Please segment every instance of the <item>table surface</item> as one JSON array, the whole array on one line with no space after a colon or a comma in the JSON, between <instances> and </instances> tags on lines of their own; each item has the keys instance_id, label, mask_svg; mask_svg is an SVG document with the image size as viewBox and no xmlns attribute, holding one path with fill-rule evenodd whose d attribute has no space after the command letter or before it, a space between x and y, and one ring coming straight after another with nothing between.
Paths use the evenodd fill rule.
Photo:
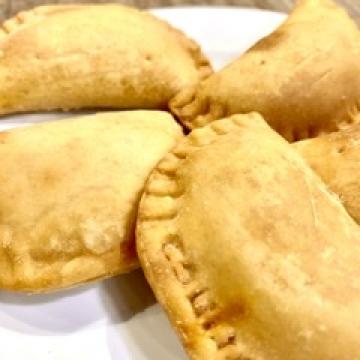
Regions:
<instances>
[{"instance_id":1,"label":"table surface","mask_svg":"<svg viewBox=\"0 0 360 360\"><path fill-rule=\"evenodd\" d=\"M188 5L190 4L199 5L205 4L210 5L229 5L249 7L274 10L287 12L293 5L296 0L122 0L119 2L145 8L150 7L171 6ZM30 8L37 5L49 3L79 3L83 2L87 3L92 2L103 3L115 1L117 0L48 0L0 0L0 19L4 19L22 10ZM360 24L360 0L337 0L338 3L344 5L352 15Z\"/></svg>"}]
</instances>

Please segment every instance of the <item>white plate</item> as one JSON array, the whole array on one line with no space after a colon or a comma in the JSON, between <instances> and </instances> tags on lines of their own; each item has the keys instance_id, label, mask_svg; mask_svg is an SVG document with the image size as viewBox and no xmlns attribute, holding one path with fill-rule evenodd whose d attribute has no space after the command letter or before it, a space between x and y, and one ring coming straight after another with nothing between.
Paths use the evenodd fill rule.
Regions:
<instances>
[{"instance_id":1,"label":"white plate","mask_svg":"<svg viewBox=\"0 0 360 360\"><path fill-rule=\"evenodd\" d=\"M137 272L88 286L51 295L37 296L26 296L0 291L0 360L10 360L182 360L187 359L163 312L157 304L141 272ZM274 29L284 18L283 14L257 10L234 8L187 7L152 10L154 13L182 29L199 42L217 69L237 56L259 39ZM69 116L69 114L54 114L12 116L0 122L0 130L23 124Z\"/></svg>"}]
</instances>

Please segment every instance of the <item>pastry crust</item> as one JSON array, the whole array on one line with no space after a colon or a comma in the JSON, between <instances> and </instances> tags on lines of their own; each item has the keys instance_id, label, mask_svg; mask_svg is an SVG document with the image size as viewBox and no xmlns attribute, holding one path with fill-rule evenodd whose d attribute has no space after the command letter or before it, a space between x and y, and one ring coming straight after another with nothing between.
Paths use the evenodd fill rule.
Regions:
<instances>
[{"instance_id":1,"label":"pastry crust","mask_svg":"<svg viewBox=\"0 0 360 360\"><path fill-rule=\"evenodd\" d=\"M155 165L182 135L181 128L168 113L156 111L130 111L98 114L36 125L7 132L0 132L0 153L2 170L0 176L0 288L30 292L47 292L130 271L138 266L134 240L134 231L138 202L147 177Z\"/></svg>"},{"instance_id":2,"label":"pastry crust","mask_svg":"<svg viewBox=\"0 0 360 360\"><path fill-rule=\"evenodd\" d=\"M340 131L325 135L319 138L300 141L293 144L296 149L305 159L311 167L322 179L328 186L330 190L337 194L352 217L360 224L360 185L359 181L360 175L360 124L356 124Z\"/></svg>"},{"instance_id":3,"label":"pastry crust","mask_svg":"<svg viewBox=\"0 0 360 360\"><path fill-rule=\"evenodd\" d=\"M327 191L326 187L288 143L268 127L258 114L234 116L195 130L162 160L149 178L140 204L137 225L137 249L145 274L159 301L165 308L173 325L177 330L190 357L197 360L247 359L252 360L321 360L326 359L351 360L360 358L358 343L360 332L360 286L359 282L360 240L359 227L347 213L338 199Z\"/></svg>"},{"instance_id":4,"label":"pastry crust","mask_svg":"<svg viewBox=\"0 0 360 360\"><path fill-rule=\"evenodd\" d=\"M214 120L228 115L253 111L259 111L272 127L290 141L313 137L325 132L335 131L344 124L355 121L355 116L358 111L360 95L360 33L356 24L343 9L339 7L331 0L302 0L281 26L273 33L260 41L243 55L220 71L214 74L197 86L186 88L171 100L170 107L183 123L190 128L200 127Z\"/></svg>"},{"instance_id":5,"label":"pastry crust","mask_svg":"<svg viewBox=\"0 0 360 360\"><path fill-rule=\"evenodd\" d=\"M101 5L56 5L42 6L29 11L21 12L15 17L5 22L0 30L0 114L53 109L105 108L118 108L125 109L136 108L165 109L169 100L182 88L193 85L208 76L212 72L209 63L195 42L165 22L144 11L116 4L103 4Z\"/></svg>"}]
</instances>

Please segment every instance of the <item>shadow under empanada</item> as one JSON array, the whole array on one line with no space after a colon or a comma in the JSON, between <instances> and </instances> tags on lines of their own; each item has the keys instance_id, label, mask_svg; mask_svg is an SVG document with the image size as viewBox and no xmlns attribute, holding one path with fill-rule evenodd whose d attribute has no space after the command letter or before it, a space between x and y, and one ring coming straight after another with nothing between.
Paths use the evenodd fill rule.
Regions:
<instances>
[{"instance_id":1,"label":"shadow under empanada","mask_svg":"<svg viewBox=\"0 0 360 360\"><path fill-rule=\"evenodd\" d=\"M102 316L101 311L94 311L100 307L99 299L96 295L96 287L94 284L74 289L67 289L60 293L56 293L39 295L27 295L6 291L0 291L0 303L1 307L0 322L2 328L20 333L35 335L45 335L68 334L76 331L100 320ZM76 312L76 318L73 317Z\"/></svg>"},{"instance_id":2,"label":"shadow under empanada","mask_svg":"<svg viewBox=\"0 0 360 360\"><path fill-rule=\"evenodd\" d=\"M156 300L141 270L137 270L128 274L124 274L113 279L105 281L101 283L101 298L104 304L105 309L109 312L110 316L111 322L116 324L124 322L129 320L140 312L144 311L149 307L156 304Z\"/></svg>"},{"instance_id":3,"label":"shadow under empanada","mask_svg":"<svg viewBox=\"0 0 360 360\"><path fill-rule=\"evenodd\" d=\"M108 312L108 318L110 325L107 329L108 346L112 357L115 360L123 358L124 354L119 342L120 338L126 345L126 349L131 354L133 359L148 359L150 353L152 358L156 359L179 360L185 360L186 357L181 347L180 342L172 330L164 312L157 303L152 291L149 286L143 274L142 269L137 271L104 281L101 285L101 296L104 310Z\"/></svg>"}]
</instances>

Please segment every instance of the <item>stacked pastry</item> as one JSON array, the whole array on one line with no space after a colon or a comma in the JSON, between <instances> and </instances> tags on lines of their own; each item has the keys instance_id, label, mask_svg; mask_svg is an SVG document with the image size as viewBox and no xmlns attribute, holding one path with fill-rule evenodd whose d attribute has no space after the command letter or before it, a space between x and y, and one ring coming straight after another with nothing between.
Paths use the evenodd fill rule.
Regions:
<instances>
[{"instance_id":1,"label":"stacked pastry","mask_svg":"<svg viewBox=\"0 0 360 360\"><path fill-rule=\"evenodd\" d=\"M138 266L134 233L138 203L148 176L157 163L183 135L181 127L166 110L169 100L185 87L194 85L211 73L211 67L197 45L182 33L146 12L115 5L83 5L45 6L21 13L4 23L0 35L0 114L60 109L107 108L123 109L128 111L100 113L92 116L41 124L0 134L0 149L2 164L0 207L2 211L0 223L0 284L3 288L34 292L50 291L130 271Z\"/></svg>"},{"instance_id":2,"label":"stacked pastry","mask_svg":"<svg viewBox=\"0 0 360 360\"><path fill-rule=\"evenodd\" d=\"M88 6L47 6L23 13L4 23L0 45L0 110L1 114L56 109L107 108L126 109L0 133L2 161L0 204L0 283L2 288L34 292L54 290L129 271L138 265L138 257L147 278L192 359L311 360L360 360L358 341L360 337L360 186L357 177L360 171L360 128L358 112L360 93L360 31L346 12L330 0L302 0L279 28L219 72L212 74L210 65L196 44L178 31L147 13L117 5ZM170 113L182 124L193 131L186 137Z\"/></svg>"}]
</instances>

